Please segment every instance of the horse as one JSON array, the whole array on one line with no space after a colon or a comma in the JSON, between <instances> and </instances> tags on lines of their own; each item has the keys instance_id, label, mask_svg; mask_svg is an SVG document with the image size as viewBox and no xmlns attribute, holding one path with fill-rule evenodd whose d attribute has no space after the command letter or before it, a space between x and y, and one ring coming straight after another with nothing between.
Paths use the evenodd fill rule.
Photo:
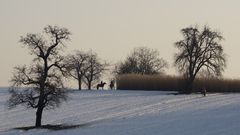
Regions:
<instances>
[{"instance_id":1,"label":"horse","mask_svg":"<svg viewBox=\"0 0 240 135\"><path fill-rule=\"evenodd\" d=\"M101 81L101 83L99 84L97 84L97 91L101 86L103 90L104 86L106 83Z\"/></svg>"}]
</instances>

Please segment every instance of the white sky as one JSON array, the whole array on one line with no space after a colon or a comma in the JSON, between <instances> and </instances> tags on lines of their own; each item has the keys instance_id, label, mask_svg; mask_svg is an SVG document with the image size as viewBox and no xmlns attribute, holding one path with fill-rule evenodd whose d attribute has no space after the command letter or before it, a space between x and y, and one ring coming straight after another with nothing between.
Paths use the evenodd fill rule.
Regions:
<instances>
[{"instance_id":1,"label":"white sky","mask_svg":"<svg viewBox=\"0 0 240 135\"><path fill-rule=\"evenodd\" d=\"M20 38L28 33L38 33L42 32L43 27L49 24L61 26L68 28L72 32L71 41L68 45L66 52L70 52L75 49L89 50L90 49L97 52L101 58L113 63L124 59L134 47L141 46L147 46L151 48L155 48L160 51L160 55L172 65L174 53L178 51L172 45L181 38L180 29L193 25L199 24L201 26L207 24L212 28L221 32L226 40L222 43L226 52L228 61L228 66L224 74L225 77L232 78L240 78L239 52L240 48L240 0L0 0L0 60L1 64L0 69L0 86L8 86L12 75L13 67L17 65L29 64L32 58L27 52L26 48L22 48L22 45L18 42ZM175 67L167 70L167 74L175 74Z\"/></svg>"}]
</instances>

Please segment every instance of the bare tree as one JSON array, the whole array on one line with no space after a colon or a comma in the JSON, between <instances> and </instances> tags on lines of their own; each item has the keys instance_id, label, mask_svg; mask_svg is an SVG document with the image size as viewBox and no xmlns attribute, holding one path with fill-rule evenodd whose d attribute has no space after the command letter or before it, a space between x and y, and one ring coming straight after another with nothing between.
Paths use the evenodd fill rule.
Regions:
<instances>
[{"instance_id":1,"label":"bare tree","mask_svg":"<svg viewBox=\"0 0 240 135\"><path fill-rule=\"evenodd\" d=\"M87 86L90 91L92 87L92 86L97 83L102 75L107 69L108 64L105 62L106 63L101 62L96 53L93 53L91 50L88 54L87 65L87 69L84 75L84 82Z\"/></svg>"},{"instance_id":2,"label":"bare tree","mask_svg":"<svg viewBox=\"0 0 240 135\"><path fill-rule=\"evenodd\" d=\"M179 41L175 43L175 45L179 50L179 51L175 56L175 64L178 68L181 73L183 73L186 80L186 87L185 92L190 93L192 92L192 85L195 78L198 73L203 71L213 75L220 76L226 65L226 61L225 56L222 45L220 43L223 39L223 38L220 32L212 31L209 27L205 26L203 30L199 31L197 27L188 27L181 30L184 39Z\"/></svg>"},{"instance_id":3,"label":"bare tree","mask_svg":"<svg viewBox=\"0 0 240 135\"><path fill-rule=\"evenodd\" d=\"M118 74L128 74L132 73L139 74L160 74L164 72L164 67L165 69L168 65L168 64L164 59L160 58L159 57L159 52L156 50L145 47L137 47L139 48L135 48L132 53L128 56L126 60L118 65L116 70Z\"/></svg>"},{"instance_id":4,"label":"bare tree","mask_svg":"<svg viewBox=\"0 0 240 135\"><path fill-rule=\"evenodd\" d=\"M36 118L35 127L41 127L42 113L44 108L51 109L59 106L62 100L66 100L67 96L62 81L63 66L62 64L63 58L60 54L60 52L64 46L65 41L69 40L70 33L68 29L55 26L48 26L44 28L45 39L43 35L37 34L28 34L24 37L21 37L20 42L30 50L31 55L35 56L31 66L16 67L15 72L11 80L12 84L12 88L10 91L11 96L8 101L9 108L17 107L15 106L22 104L29 108L36 108Z\"/></svg>"},{"instance_id":5,"label":"bare tree","mask_svg":"<svg viewBox=\"0 0 240 135\"><path fill-rule=\"evenodd\" d=\"M74 54L67 56L66 61L66 66L68 73L70 76L78 81L79 90L83 89L82 88L82 81L85 74L87 70L89 65L88 63L89 55L86 53L82 51L75 51L75 54Z\"/></svg>"}]
</instances>

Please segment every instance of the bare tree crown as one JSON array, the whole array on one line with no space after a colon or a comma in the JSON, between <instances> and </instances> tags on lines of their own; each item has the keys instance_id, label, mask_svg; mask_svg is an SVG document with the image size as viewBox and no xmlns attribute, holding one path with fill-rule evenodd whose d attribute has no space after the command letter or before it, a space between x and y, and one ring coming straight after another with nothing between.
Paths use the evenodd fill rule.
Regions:
<instances>
[{"instance_id":1,"label":"bare tree crown","mask_svg":"<svg viewBox=\"0 0 240 135\"><path fill-rule=\"evenodd\" d=\"M175 56L175 63L179 68L180 71L185 71L186 73L187 67L193 74L195 76L200 69L204 69L208 71L209 73L213 73L216 75L221 75L222 71L223 71L225 66L226 66L225 54L223 52L223 48L221 44L219 42L224 39L223 38L219 32L212 31L209 27L205 26L202 32L199 32L197 28L193 28L193 27L182 29L182 33L185 39L175 43L175 45L180 51Z\"/></svg>"},{"instance_id":2,"label":"bare tree crown","mask_svg":"<svg viewBox=\"0 0 240 135\"><path fill-rule=\"evenodd\" d=\"M67 58L66 58L64 63L65 63L68 75L69 76L73 78L78 81L79 89L80 91L82 88L82 81L84 77L84 76L87 71L89 67L88 64L89 54L85 52L76 50L73 54L68 55Z\"/></svg>"},{"instance_id":3,"label":"bare tree crown","mask_svg":"<svg viewBox=\"0 0 240 135\"><path fill-rule=\"evenodd\" d=\"M88 54L87 65L87 69L84 75L84 77L83 81L88 87L88 89L91 89L93 84L94 86L97 83L104 72L104 71L108 70L107 67L109 66L107 62L102 62L96 53L95 53L91 51L89 51Z\"/></svg>"},{"instance_id":4,"label":"bare tree crown","mask_svg":"<svg viewBox=\"0 0 240 135\"><path fill-rule=\"evenodd\" d=\"M62 78L63 70L64 72L63 58L60 54L60 51L64 45L65 41L69 40L70 32L65 28L61 28L57 26L50 26L50 25L46 27L45 26L44 31L45 36L38 34L28 34L20 39L20 42L29 49L31 55L36 56L33 60L32 65L28 67L26 66L19 67L15 67L14 74L11 81L12 83L11 95L8 101L9 107L11 108L16 106L22 104L29 108L37 108L36 119L36 126L41 126L42 112L44 108L49 109L59 106L62 100L66 100L67 98L66 91L62 88L64 88Z\"/></svg>"},{"instance_id":5,"label":"bare tree crown","mask_svg":"<svg viewBox=\"0 0 240 135\"><path fill-rule=\"evenodd\" d=\"M222 72L223 72L225 67L226 67L226 63L225 54L224 54L222 45L220 43L223 39L221 33L214 31L212 31L209 27L205 26L202 31L199 31L197 27L188 27L181 30L181 32L183 36L183 40L181 40L175 43L176 48L178 48L179 52L175 54L175 64L178 68L180 72L184 74L187 80L189 80L191 84L192 83L198 72L201 71L207 72L207 73L212 75L221 76Z\"/></svg>"},{"instance_id":6,"label":"bare tree crown","mask_svg":"<svg viewBox=\"0 0 240 135\"><path fill-rule=\"evenodd\" d=\"M21 43L29 48L30 54L37 56L35 57L44 59L49 58L51 61L51 55L55 55L59 53L59 49L60 51L64 45L64 41L69 40L71 39L69 37L71 34L68 29L64 28L61 28L57 26L52 26L48 25L48 26L44 28L44 32L47 36L48 34L49 41L46 40L43 35L37 34L28 34L24 37L22 36L20 40ZM59 47L56 47L57 46Z\"/></svg>"},{"instance_id":7,"label":"bare tree crown","mask_svg":"<svg viewBox=\"0 0 240 135\"><path fill-rule=\"evenodd\" d=\"M139 48L135 48L132 53L128 56L126 60L118 65L117 69L116 69L118 74L127 74L131 73L140 74L159 74L164 72L164 68L168 67L168 63L164 60L165 59L159 58L159 51L145 47L137 47Z\"/></svg>"}]
</instances>

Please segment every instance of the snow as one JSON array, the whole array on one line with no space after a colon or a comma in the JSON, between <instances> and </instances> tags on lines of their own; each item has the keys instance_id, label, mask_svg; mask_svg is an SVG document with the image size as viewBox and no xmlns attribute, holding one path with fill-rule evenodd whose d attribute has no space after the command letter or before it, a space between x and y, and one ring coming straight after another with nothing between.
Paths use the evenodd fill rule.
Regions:
<instances>
[{"instance_id":1,"label":"snow","mask_svg":"<svg viewBox=\"0 0 240 135\"><path fill-rule=\"evenodd\" d=\"M15 127L30 126L34 125L35 119L35 110L25 108L20 106L9 111L5 105L9 95L6 88L2 88L0 91L0 134L7 135L64 135L68 134L75 135L147 135L155 135L157 134L166 135L235 135L240 134L240 94L208 94L206 98L199 94L185 95L178 95L170 94L173 92L149 91L112 91L108 90L92 91L71 91L69 94L69 100L54 110L45 110L43 114L43 124L66 124L70 125L81 124L86 124L85 126L73 129L54 131L43 129L36 129L25 131L12 129Z\"/></svg>"}]
</instances>

